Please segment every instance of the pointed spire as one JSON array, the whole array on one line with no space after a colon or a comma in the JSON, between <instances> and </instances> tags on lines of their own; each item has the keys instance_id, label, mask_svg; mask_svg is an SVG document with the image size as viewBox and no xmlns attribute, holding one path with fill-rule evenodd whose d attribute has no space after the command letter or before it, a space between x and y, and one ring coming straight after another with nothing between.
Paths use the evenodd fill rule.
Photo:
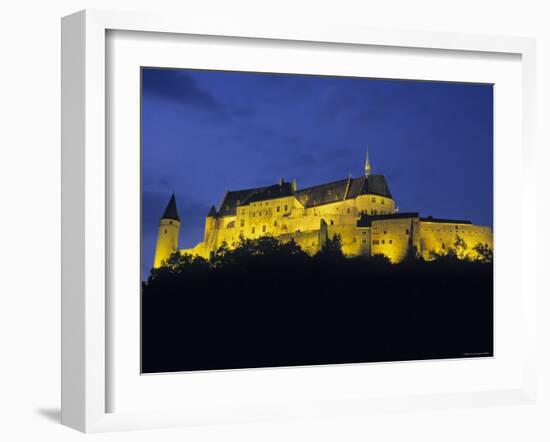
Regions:
<instances>
[{"instance_id":1,"label":"pointed spire","mask_svg":"<svg viewBox=\"0 0 550 442\"><path fill-rule=\"evenodd\" d=\"M212 206L209 211L207 216L210 217L216 217L217 213L215 207L216 206Z\"/></svg>"},{"instance_id":2,"label":"pointed spire","mask_svg":"<svg viewBox=\"0 0 550 442\"><path fill-rule=\"evenodd\" d=\"M370 163L368 149L367 150L366 154L365 171L365 175L366 177L370 176L371 172L371 165Z\"/></svg>"},{"instance_id":3,"label":"pointed spire","mask_svg":"<svg viewBox=\"0 0 550 442\"><path fill-rule=\"evenodd\" d=\"M178 221L180 221L177 211L176 203L175 198L175 193L173 193L170 199L162 217L162 219L170 219Z\"/></svg>"}]
</instances>

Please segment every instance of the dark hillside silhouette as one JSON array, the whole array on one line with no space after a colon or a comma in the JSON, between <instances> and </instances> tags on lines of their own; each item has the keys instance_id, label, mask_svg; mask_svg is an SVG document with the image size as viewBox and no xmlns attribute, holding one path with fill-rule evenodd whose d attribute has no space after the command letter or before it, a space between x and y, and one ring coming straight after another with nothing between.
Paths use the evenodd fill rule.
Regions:
<instances>
[{"instance_id":1,"label":"dark hillside silhouette","mask_svg":"<svg viewBox=\"0 0 550 442\"><path fill-rule=\"evenodd\" d=\"M222 246L209 260L174 253L163 268L153 270L147 282L143 283L142 304L142 371L146 373L177 371L326 364L487 356L493 355L493 280L492 251L483 249L483 259L475 262L458 259L455 252L427 262L417 257L414 251L400 264L391 264L384 256L345 258L341 251L338 237L328 241L323 250L313 257L306 254L293 242L282 244L269 236L255 240L243 239L234 251Z\"/></svg>"}]
</instances>

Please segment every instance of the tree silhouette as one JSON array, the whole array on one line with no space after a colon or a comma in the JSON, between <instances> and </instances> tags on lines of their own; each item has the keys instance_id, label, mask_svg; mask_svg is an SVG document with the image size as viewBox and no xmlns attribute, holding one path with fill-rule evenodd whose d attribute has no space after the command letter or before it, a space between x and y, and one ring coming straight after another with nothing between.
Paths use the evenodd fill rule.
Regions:
<instances>
[{"instance_id":1,"label":"tree silhouette","mask_svg":"<svg viewBox=\"0 0 550 442\"><path fill-rule=\"evenodd\" d=\"M282 242L267 235L254 240L242 238L232 250L225 243L207 259L174 252L142 285L142 368L144 372L154 372L400 360L457 357L471 351L492 353L492 311L493 305L492 250L479 244L474 248L482 260L460 260L455 252L424 262L413 249L400 264L392 264L385 255L345 257L341 247L341 238L337 235L326 241L324 248L315 255L306 254L294 241Z\"/></svg>"},{"instance_id":2,"label":"tree silhouette","mask_svg":"<svg viewBox=\"0 0 550 442\"><path fill-rule=\"evenodd\" d=\"M477 253L477 259L482 262L485 263L492 263L493 261L493 249L491 248L486 244L483 244L479 243L474 246L473 250Z\"/></svg>"},{"instance_id":3,"label":"tree silhouette","mask_svg":"<svg viewBox=\"0 0 550 442\"><path fill-rule=\"evenodd\" d=\"M456 235L455 240L453 244L453 249L451 249L453 253L455 253L458 258L461 259L465 259L467 256L467 252L468 246L466 242L463 238L458 235Z\"/></svg>"},{"instance_id":4,"label":"tree silhouette","mask_svg":"<svg viewBox=\"0 0 550 442\"><path fill-rule=\"evenodd\" d=\"M327 238L327 239L322 249L317 253L316 257L323 259L329 258L334 259L340 259L345 257L342 250L342 242L340 234L336 234L331 238Z\"/></svg>"}]
</instances>

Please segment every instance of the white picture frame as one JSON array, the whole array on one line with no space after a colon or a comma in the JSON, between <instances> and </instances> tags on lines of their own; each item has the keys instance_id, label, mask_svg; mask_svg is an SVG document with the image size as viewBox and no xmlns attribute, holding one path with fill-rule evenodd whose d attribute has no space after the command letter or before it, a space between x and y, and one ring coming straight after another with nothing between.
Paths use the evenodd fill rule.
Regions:
<instances>
[{"instance_id":1,"label":"white picture frame","mask_svg":"<svg viewBox=\"0 0 550 442\"><path fill-rule=\"evenodd\" d=\"M519 388L487 391L475 391L458 394L434 394L325 401L316 405L292 405L292 413L277 407L258 411L249 420L275 419L292 416L330 415L367 413L373 410L395 411L531 403L536 398L535 365L535 340L536 294L534 257L535 229L530 227L535 221L535 193L525 190L534 188L535 41L527 38L366 29L332 25L297 25L234 21L201 20L194 17L171 17L137 13L87 10L62 18L62 338L62 424L86 432L176 426L208 422L208 416L194 416L191 420L183 412L129 413L107 412L109 349L107 334L109 311L106 291L108 275L107 245L110 240L107 225L110 204L107 172L108 161L106 137L106 32L111 31L131 31L265 39L389 47L437 49L451 51L515 54L521 57L522 83L522 175L524 186L522 193L522 274L523 324L527 329L524 335L533 337L527 345L524 382ZM248 410L244 409L226 422L248 421Z\"/></svg>"}]
</instances>

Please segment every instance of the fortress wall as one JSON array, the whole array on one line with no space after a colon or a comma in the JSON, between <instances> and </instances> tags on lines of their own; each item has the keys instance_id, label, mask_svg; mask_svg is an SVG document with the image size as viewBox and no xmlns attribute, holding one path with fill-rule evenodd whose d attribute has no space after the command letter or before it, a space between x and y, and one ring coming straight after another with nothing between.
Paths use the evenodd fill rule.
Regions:
<instances>
[{"instance_id":1,"label":"fortress wall","mask_svg":"<svg viewBox=\"0 0 550 442\"><path fill-rule=\"evenodd\" d=\"M411 235L414 235L414 219L410 218L404 218L400 219L382 220L373 221L371 228L371 251L372 255L379 254L384 254L394 263L400 262L406 255L408 250Z\"/></svg>"},{"instance_id":2,"label":"fortress wall","mask_svg":"<svg viewBox=\"0 0 550 442\"><path fill-rule=\"evenodd\" d=\"M457 235L465 241L467 245L467 256L471 258L477 258L477 253L472 249L479 243L486 244L491 248L493 247L492 232L491 227L467 224L439 222L420 221L420 227L419 231L420 239L420 251L424 259L430 259L430 251L440 254L446 254L450 248L454 248Z\"/></svg>"},{"instance_id":3,"label":"fortress wall","mask_svg":"<svg viewBox=\"0 0 550 442\"><path fill-rule=\"evenodd\" d=\"M362 254L368 253L368 245L369 241L368 234L365 234L366 243L362 243L362 235L361 230L366 231L368 229L359 229L354 225L328 225L328 237L332 238L336 235L340 235L341 239L342 251L346 256L356 256Z\"/></svg>"},{"instance_id":4,"label":"fortress wall","mask_svg":"<svg viewBox=\"0 0 550 442\"><path fill-rule=\"evenodd\" d=\"M359 195L355 200L355 202L358 213L365 213L370 215L375 214L391 214L395 212L395 203L393 199L371 194L367 194L365 195Z\"/></svg>"},{"instance_id":5,"label":"fortress wall","mask_svg":"<svg viewBox=\"0 0 550 442\"><path fill-rule=\"evenodd\" d=\"M347 200L306 208L297 207L286 217L281 218L281 226L286 226L286 230L282 229L281 233L289 233L299 231L306 231L318 229L322 218L329 224L344 224L355 225L357 218L357 212L355 206L354 200Z\"/></svg>"},{"instance_id":6,"label":"fortress wall","mask_svg":"<svg viewBox=\"0 0 550 442\"><path fill-rule=\"evenodd\" d=\"M186 249L180 249L179 251L180 255L187 254L194 256L200 256L206 259L210 258L210 253L211 249L203 242L199 242L195 247Z\"/></svg>"},{"instance_id":7,"label":"fortress wall","mask_svg":"<svg viewBox=\"0 0 550 442\"><path fill-rule=\"evenodd\" d=\"M257 238L263 235L268 234L275 236L289 231L288 224L288 220L290 216L296 209L301 210L301 205L294 196L289 197L280 198L252 203L248 205L239 207L235 221L236 237L238 238L241 233L248 238Z\"/></svg>"},{"instance_id":8,"label":"fortress wall","mask_svg":"<svg viewBox=\"0 0 550 442\"><path fill-rule=\"evenodd\" d=\"M239 240L239 230L235 228L236 220L236 216L229 216L217 219L219 228L213 232L213 239L209 246L212 250L220 247L224 242L230 247L236 245Z\"/></svg>"},{"instance_id":9,"label":"fortress wall","mask_svg":"<svg viewBox=\"0 0 550 442\"><path fill-rule=\"evenodd\" d=\"M318 252L319 246L319 230L314 231L300 232L297 233L282 235L276 238L282 242L288 242L294 240L298 246L307 253L312 255Z\"/></svg>"}]
</instances>

